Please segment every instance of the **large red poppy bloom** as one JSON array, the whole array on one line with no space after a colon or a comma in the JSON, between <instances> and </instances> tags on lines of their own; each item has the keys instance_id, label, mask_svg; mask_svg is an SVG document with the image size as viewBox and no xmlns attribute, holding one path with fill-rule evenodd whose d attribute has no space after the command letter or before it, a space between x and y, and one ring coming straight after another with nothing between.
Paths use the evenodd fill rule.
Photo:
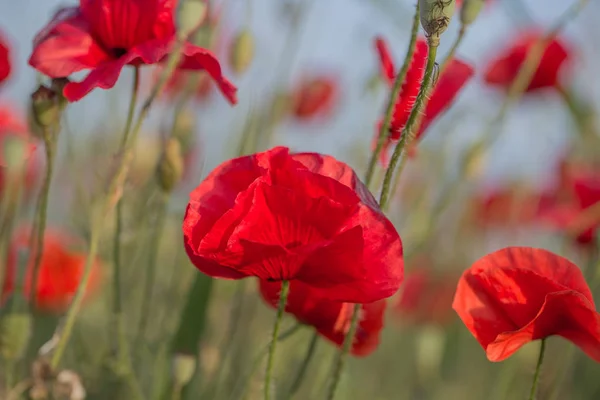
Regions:
<instances>
[{"instance_id":1,"label":"large red poppy bloom","mask_svg":"<svg viewBox=\"0 0 600 400\"><path fill-rule=\"evenodd\" d=\"M512 84L525 60L529 51L542 36L540 32L529 31L521 33L513 42L509 47L501 51L498 57L491 61L485 74L485 80L488 84L501 87L507 89ZM567 46L555 37L547 46L540 61L539 65L526 91L531 92L543 88L560 86L559 77L561 71L569 60L570 56L570 51Z\"/></svg>"},{"instance_id":2,"label":"large red poppy bloom","mask_svg":"<svg viewBox=\"0 0 600 400\"><path fill-rule=\"evenodd\" d=\"M49 24L34 39L34 50L29 62L34 68L53 78L66 77L78 71L92 70L82 82L72 82L66 85L63 93L71 101L77 101L97 87L108 89L114 86L124 66L131 65L156 64L166 59L175 41L174 11L176 6L176 0L80 0L79 7L64 8L57 13ZM219 62L211 52L203 48L186 43L183 50L183 58L179 67L183 69L204 70L213 78L226 98L232 103L236 103L236 89L222 74Z\"/></svg>"},{"instance_id":3,"label":"large red poppy bloom","mask_svg":"<svg viewBox=\"0 0 600 400\"><path fill-rule=\"evenodd\" d=\"M303 79L292 92L292 115L299 120L308 120L320 116L329 116L333 110L337 102L339 94L338 84L334 78L322 75L324 76L316 76Z\"/></svg>"},{"instance_id":4,"label":"large red poppy bloom","mask_svg":"<svg viewBox=\"0 0 600 400\"><path fill-rule=\"evenodd\" d=\"M371 194L349 166L329 156L312 153L290 154L287 148L277 147L268 151L227 161L216 168L191 194L183 224L184 242L188 255L197 268L211 276L230 279L239 279L250 276L273 281L298 280L321 290L324 297L333 300L356 303L370 303L390 296L398 290L403 276L402 244L399 236L392 224L381 211Z\"/></svg>"},{"instance_id":5,"label":"large red poppy bloom","mask_svg":"<svg viewBox=\"0 0 600 400\"><path fill-rule=\"evenodd\" d=\"M286 304L285 311L293 315L300 322L314 327L320 335L341 347L351 324L354 304L332 301L322 296L322 292L308 285L298 281L294 281L289 284L290 288ZM372 303L362 305L359 323L352 347L350 352L357 356L365 356L373 352L379 344L380 333L383 327L383 321L386 304L385 299ZM278 308L281 283L259 280L259 287L262 297L271 307Z\"/></svg>"},{"instance_id":6,"label":"large red poppy bloom","mask_svg":"<svg viewBox=\"0 0 600 400\"><path fill-rule=\"evenodd\" d=\"M474 74L474 69L469 65L457 59L452 59L432 89L424 112L419 130L416 134L415 140L419 140L432 122L451 105L458 93ZM418 38L412 60L394 107L393 115L390 127L390 134L385 149L393 142L399 140L402 131L406 124L420 89L423 78L428 55L428 46L426 40L422 38ZM387 44L383 38L377 37L375 41L375 46L379 56L381 74L391 89L394 83L397 71ZM376 138L379 134L379 128L383 122L379 121ZM386 154L384 150L382 157Z\"/></svg>"},{"instance_id":7,"label":"large red poppy bloom","mask_svg":"<svg viewBox=\"0 0 600 400\"><path fill-rule=\"evenodd\" d=\"M579 268L568 260L545 250L521 247L509 247L490 254L475 262L472 267L465 271L459 282L453 304L454 309L467 327L483 347L490 361L502 361L510 356L526 343L553 335L559 335L577 345L591 358L600 362L600 316L597 312L591 292Z\"/></svg>"},{"instance_id":8,"label":"large red poppy bloom","mask_svg":"<svg viewBox=\"0 0 600 400\"><path fill-rule=\"evenodd\" d=\"M11 71L10 54L10 49L7 41L4 37L0 31L0 84L6 80L10 75Z\"/></svg>"},{"instance_id":9,"label":"large red poppy bloom","mask_svg":"<svg viewBox=\"0 0 600 400\"><path fill-rule=\"evenodd\" d=\"M59 230L47 229L45 235L36 291L36 297L35 306L39 311L51 313L61 313L67 310L83 276L84 267L87 256L85 252L79 252L72 250L72 246L76 245L78 241L73 237ZM13 240L8 257L8 266L2 292L2 298L6 299L14 289L16 276L17 260L19 250L29 250L29 229L20 229ZM96 262L93 267L91 277L88 283L86 294L86 299L95 293L99 286L101 278L100 263ZM27 268L24 285L24 294L26 298L30 297L31 284L33 269L34 257L29 257L30 263Z\"/></svg>"}]
</instances>

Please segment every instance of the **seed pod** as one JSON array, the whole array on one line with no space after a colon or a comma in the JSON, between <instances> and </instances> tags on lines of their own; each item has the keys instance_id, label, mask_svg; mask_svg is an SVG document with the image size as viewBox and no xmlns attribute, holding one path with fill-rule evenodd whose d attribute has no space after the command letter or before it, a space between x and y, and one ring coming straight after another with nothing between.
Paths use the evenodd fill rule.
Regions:
<instances>
[{"instance_id":1,"label":"seed pod","mask_svg":"<svg viewBox=\"0 0 600 400\"><path fill-rule=\"evenodd\" d=\"M0 321L0 353L4 359L15 361L19 360L23 355L27 347L31 333L32 322L29 313L25 312L17 312L4 315Z\"/></svg>"},{"instance_id":2,"label":"seed pod","mask_svg":"<svg viewBox=\"0 0 600 400\"><path fill-rule=\"evenodd\" d=\"M248 29L244 29L238 33L233 42L230 51L230 63L232 68L236 73L240 74L246 71L250 65L253 59L255 46L252 33Z\"/></svg>"},{"instance_id":3,"label":"seed pod","mask_svg":"<svg viewBox=\"0 0 600 400\"><path fill-rule=\"evenodd\" d=\"M170 193L179 182L183 174L184 168L184 163L182 155L181 145L177 139L171 138L166 143L163 154L159 162L157 170L157 180L160 187L165 193Z\"/></svg>"},{"instance_id":4,"label":"seed pod","mask_svg":"<svg viewBox=\"0 0 600 400\"><path fill-rule=\"evenodd\" d=\"M460 13L460 21L463 26L467 26L471 24L475 21L483 7L485 3L485 0L465 0L461 8Z\"/></svg>"},{"instance_id":5,"label":"seed pod","mask_svg":"<svg viewBox=\"0 0 600 400\"><path fill-rule=\"evenodd\" d=\"M173 356L172 361L172 373L173 379L176 385L182 387L188 384L191 380L195 372L197 362L195 357L187 354L178 353Z\"/></svg>"},{"instance_id":6,"label":"seed pod","mask_svg":"<svg viewBox=\"0 0 600 400\"><path fill-rule=\"evenodd\" d=\"M206 17L208 8L205 0L181 0L178 5L176 17L177 29L177 36L181 38L186 38L200 26Z\"/></svg>"},{"instance_id":7,"label":"seed pod","mask_svg":"<svg viewBox=\"0 0 600 400\"><path fill-rule=\"evenodd\" d=\"M25 138L15 135L10 135L4 138L0 143L2 145L1 152L9 175L13 174L17 175L21 174L25 165L25 161L28 155L28 149L30 145Z\"/></svg>"},{"instance_id":8,"label":"seed pod","mask_svg":"<svg viewBox=\"0 0 600 400\"><path fill-rule=\"evenodd\" d=\"M51 90L56 94L58 103L60 108L64 109L68 103L68 101L64 95L64 87L71 81L67 78L53 78L51 84Z\"/></svg>"},{"instance_id":9,"label":"seed pod","mask_svg":"<svg viewBox=\"0 0 600 400\"><path fill-rule=\"evenodd\" d=\"M58 99L55 92L45 86L40 85L36 91L31 96L31 103L32 115L36 124L43 128L49 127L55 124L58 120L60 112L59 107Z\"/></svg>"},{"instance_id":10,"label":"seed pod","mask_svg":"<svg viewBox=\"0 0 600 400\"><path fill-rule=\"evenodd\" d=\"M446 30L455 11L455 0L419 0L420 8L420 16L421 24L428 37L430 46L435 46L439 45L439 39L442 33Z\"/></svg>"}]
</instances>

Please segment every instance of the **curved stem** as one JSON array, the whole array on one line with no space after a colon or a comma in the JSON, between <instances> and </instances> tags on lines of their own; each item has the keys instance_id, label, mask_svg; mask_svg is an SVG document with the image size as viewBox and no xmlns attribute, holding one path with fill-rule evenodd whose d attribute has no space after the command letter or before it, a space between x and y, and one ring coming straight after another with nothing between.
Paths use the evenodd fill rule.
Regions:
<instances>
[{"instance_id":1,"label":"curved stem","mask_svg":"<svg viewBox=\"0 0 600 400\"><path fill-rule=\"evenodd\" d=\"M540 350L532 385L529 397L529 400L535 400L541 372L541 367L543 362L544 356L545 351L546 339L542 339L540 347Z\"/></svg>"},{"instance_id":2,"label":"curved stem","mask_svg":"<svg viewBox=\"0 0 600 400\"><path fill-rule=\"evenodd\" d=\"M58 134L59 128L57 122L56 124L48 128L43 128L43 137L45 149L46 161L46 171L42 188L39 197L36 212L35 231L32 233L34 240L31 247L34 255L33 270L31 278L30 293L30 304L35 305L37 291L39 271L43 253L44 239L46 226L50 187L54 168Z\"/></svg>"},{"instance_id":3,"label":"curved stem","mask_svg":"<svg viewBox=\"0 0 600 400\"><path fill-rule=\"evenodd\" d=\"M310 362L315 352L319 337L317 331L315 330L311 338L303 361L289 392L289 398L292 398L297 392L300 388L306 374L307 369Z\"/></svg>"},{"instance_id":4,"label":"curved stem","mask_svg":"<svg viewBox=\"0 0 600 400\"><path fill-rule=\"evenodd\" d=\"M285 280L281 284L281 289L278 308L274 325L271 342L269 348L264 385L264 399L268 400L271 398L270 393L270 389L272 374L274 357L281 323L289 291L289 281Z\"/></svg>"},{"instance_id":5,"label":"curved stem","mask_svg":"<svg viewBox=\"0 0 600 400\"><path fill-rule=\"evenodd\" d=\"M333 400L340 382L343 369L344 368L346 359L351 349L352 345L358 326L361 304L355 304L353 311L350 328L344 339L342 349L337 358L333 375L333 379L327 398L329 400Z\"/></svg>"},{"instance_id":6,"label":"curved stem","mask_svg":"<svg viewBox=\"0 0 600 400\"><path fill-rule=\"evenodd\" d=\"M93 217L89 249L82 277L72 303L66 315L64 328L51 361L51 366L54 370L59 364L70 338L77 315L80 309L98 249L100 235L104 227L104 217L109 214L120 197L132 158L131 150L135 143L143 122L149 112L154 101L164 88L179 62L186 38L179 37L169 57L166 66L148 98L142 107L135 125L124 147L124 153L117 166L116 172L110 179L107 192L101 202Z\"/></svg>"},{"instance_id":7,"label":"curved stem","mask_svg":"<svg viewBox=\"0 0 600 400\"><path fill-rule=\"evenodd\" d=\"M454 58L458 48L462 42L466 33L466 25L461 25L459 32L451 48L444 59L440 67L440 77L449 64Z\"/></svg>"},{"instance_id":8,"label":"curved stem","mask_svg":"<svg viewBox=\"0 0 600 400\"><path fill-rule=\"evenodd\" d=\"M417 2L411 33L411 37L404 62L401 69L394 82L392 90L389 98L383 123L379 132L376 147L371 155L365 177L365 183L368 188L374 175L375 167L385 143L389 136L389 129L393 117L396 101L400 93L401 88L407 74L414 55L417 39L420 21L420 17L419 2Z\"/></svg>"},{"instance_id":9,"label":"curved stem","mask_svg":"<svg viewBox=\"0 0 600 400\"><path fill-rule=\"evenodd\" d=\"M430 45L427 63L423 81L414 105L404 128L401 133L400 139L394 150L387 170L385 175L379 203L381 208L385 209L389 200L390 188L395 169L406 146L413 138L413 134L415 126L418 122L419 116L428 101L427 95L433 79L437 47L438 46Z\"/></svg>"}]
</instances>

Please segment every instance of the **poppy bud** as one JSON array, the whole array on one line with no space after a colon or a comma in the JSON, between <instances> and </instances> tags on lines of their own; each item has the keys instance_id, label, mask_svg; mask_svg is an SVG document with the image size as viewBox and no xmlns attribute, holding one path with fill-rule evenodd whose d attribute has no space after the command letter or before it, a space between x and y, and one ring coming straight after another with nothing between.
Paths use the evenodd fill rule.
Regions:
<instances>
[{"instance_id":1,"label":"poppy bud","mask_svg":"<svg viewBox=\"0 0 600 400\"><path fill-rule=\"evenodd\" d=\"M483 7L486 0L465 0L461 8L460 13L460 20L462 25L465 26L472 24L476 19Z\"/></svg>"},{"instance_id":2,"label":"poppy bud","mask_svg":"<svg viewBox=\"0 0 600 400\"><path fill-rule=\"evenodd\" d=\"M198 28L204 20L207 14L207 5L205 0L182 0L179 4L176 15L177 29L177 33L178 37L186 38Z\"/></svg>"},{"instance_id":3,"label":"poppy bud","mask_svg":"<svg viewBox=\"0 0 600 400\"><path fill-rule=\"evenodd\" d=\"M0 321L0 353L4 359L16 361L22 357L27 347L31 333L32 322L29 313L25 312L16 312L4 315Z\"/></svg>"},{"instance_id":4,"label":"poppy bud","mask_svg":"<svg viewBox=\"0 0 600 400\"><path fill-rule=\"evenodd\" d=\"M182 155L181 145L178 140L171 138L166 143L163 154L157 168L157 180L159 185L162 190L168 193L172 191L175 186L179 183L183 174L184 167L184 163Z\"/></svg>"},{"instance_id":5,"label":"poppy bud","mask_svg":"<svg viewBox=\"0 0 600 400\"><path fill-rule=\"evenodd\" d=\"M232 44L230 54L230 64L235 73L241 74L246 71L251 64L254 54L254 49L255 47L253 35L248 29L244 29L238 33Z\"/></svg>"},{"instance_id":6,"label":"poppy bud","mask_svg":"<svg viewBox=\"0 0 600 400\"><path fill-rule=\"evenodd\" d=\"M195 357L191 355L187 354L178 353L173 356L172 361L172 374L174 382L177 386L182 387L188 384L191 380L195 372L197 362Z\"/></svg>"},{"instance_id":7,"label":"poppy bud","mask_svg":"<svg viewBox=\"0 0 600 400\"><path fill-rule=\"evenodd\" d=\"M482 174L485 164L486 158L486 154L485 147L480 143L475 143L467 152L464 158L463 170L467 178L473 179L478 177Z\"/></svg>"},{"instance_id":8,"label":"poppy bud","mask_svg":"<svg viewBox=\"0 0 600 400\"><path fill-rule=\"evenodd\" d=\"M455 11L455 0L419 0L420 4L420 16L421 24L428 37L430 46L435 46L439 45L439 39L442 33L446 30Z\"/></svg>"},{"instance_id":9,"label":"poppy bud","mask_svg":"<svg viewBox=\"0 0 600 400\"><path fill-rule=\"evenodd\" d=\"M60 112L59 107L58 100L55 92L41 84L38 89L31 95L31 99L32 115L36 124L42 128L46 128L54 125L58 121Z\"/></svg>"},{"instance_id":10,"label":"poppy bud","mask_svg":"<svg viewBox=\"0 0 600 400\"><path fill-rule=\"evenodd\" d=\"M183 155L191 150L194 142L195 122L195 115L188 110L184 110L177 114L173 125L173 129L172 136L179 141Z\"/></svg>"},{"instance_id":11,"label":"poppy bud","mask_svg":"<svg viewBox=\"0 0 600 400\"><path fill-rule=\"evenodd\" d=\"M29 146L25 138L14 135L10 135L2 140L2 155L10 175L12 173L18 174L21 172L25 164L24 162L27 156Z\"/></svg>"},{"instance_id":12,"label":"poppy bud","mask_svg":"<svg viewBox=\"0 0 600 400\"><path fill-rule=\"evenodd\" d=\"M63 93L65 86L71 81L67 78L53 78L51 84L51 88L57 96L59 105L62 110L68 103L67 99Z\"/></svg>"}]
</instances>

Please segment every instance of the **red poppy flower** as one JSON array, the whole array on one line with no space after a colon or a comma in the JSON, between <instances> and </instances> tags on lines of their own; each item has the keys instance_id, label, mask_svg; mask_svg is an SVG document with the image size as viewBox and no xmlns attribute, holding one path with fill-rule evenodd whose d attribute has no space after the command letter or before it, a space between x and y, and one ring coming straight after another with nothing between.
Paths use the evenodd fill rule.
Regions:
<instances>
[{"instance_id":1,"label":"red poppy flower","mask_svg":"<svg viewBox=\"0 0 600 400\"><path fill-rule=\"evenodd\" d=\"M422 38L418 38L412 60L394 107L394 111L390 127L390 134L382 155L384 162L387 157L386 150L392 142L399 140L402 131L406 124L420 89L424 74L428 53L428 48L426 40ZM419 130L414 139L419 140L432 122L444 111L448 108L462 88L474 74L473 67L459 60L453 59L446 68L431 91L429 100L426 106ZM382 76L392 88L396 74L396 68L387 44L383 38L378 37L374 40L379 57ZM380 120L376 134L376 141L379 134L379 130L383 121Z\"/></svg>"},{"instance_id":2,"label":"red poppy flower","mask_svg":"<svg viewBox=\"0 0 600 400\"><path fill-rule=\"evenodd\" d=\"M271 281L298 280L321 290L324 297L333 300L356 303L370 303L390 296L398 290L403 276L402 245L399 236L392 224L381 211L371 194L349 166L329 156L312 153L289 154L288 148L278 147L268 151L227 161L216 168L191 194L183 225L184 241L188 255L197 268L211 276L230 279L239 279L252 276Z\"/></svg>"},{"instance_id":3,"label":"red poppy flower","mask_svg":"<svg viewBox=\"0 0 600 400\"><path fill-rule=\"evenodd\" d=\"M61 313L67 310L82 278L85 262L87 256L85 252L76 252L70 248L78 243L73 237L61 231L50 229L46 229L36 292L36 301L35 306L39 311L53 313ZM20 249L29 249L29 229L20 229L13 240L8 257L8 267L2 293L3 301L14 289L18 253ZM97 261L93 267L91 276L87 287L86 298L90 297L99 287L101 275L100 265ZM25 274L24 291L25 297L29 299L34 258L29 256L30 263Z\"/></svg>"},{"instance_id":4,"label":"red poppy flower","mask_svg":"<svg viewBox=\"0 0 600 400\"><path fill-rule=\"evenodd\" d=\"M485 80L488 84L508 89L514 80L526 58L529 51L542 36L542 33L530 31L521 33L508 48L500 52L500 55L490 63L485 75ZM560 86L559 75L561 71L570 58L570 51L567 46L555 37L548 45L541 59L538 67L526 91L529 92L544 88Z\"/></svg>"},{"instance_id":5,"label":"red poppy flower","mask_svg":"<svg viewBox=\"0 0 600 400\"><path fill-rule=\"evenodd\" d=\"M180 70L176 70L167 84L165 88L165 94L170 97L174 97L178 94L182 93L189 82L188 78L192 78L190 75L194 73ZM208 100L215 86L210 76L207 74L200 72L197 76L198 81L196 90L193 97L197 100L201 102Z\"/></svg>"},{"instance_id":6,"label":"red poppy flower","mask_svg":"<svg viewBox=\"0 0 600 400\"><path fill-rule=\"evenodd\" d=\"M289 284L290 288L286 304L285 311L293 315L300 322L314 327L320 335L341 347L350 327L354 304L332 301L322 296L322 292L308 285L298 281L294 281ZM351 350L351 353L357 356L365 356L373 352L378 346L380 333L383 327L383 321L386 304L385 299L377 302L362 305L360 320ZM278 308L281 283L259 280L259 287L262 297L271 307Z\"/></svg>"},{"instance_id":7,"label":"red poppy flower","mask_svg":"<svg viewBox=\"0 0 600 400\"><path fill-rule=\"evenodd\" d=\"M66 85L63 93L71 101L77 101L97 87L108 89L114 86L124 66L131 65L157 64L166 59L175 41L174 10L176 6L176 0L80 0L79 7L64 8L57 13L49 24L34 39L34 50L29 62L34 68L53 78L66 77L78 71L92 70L82 82L72 82ZM183 50L183 58L179 67L183 69L196 70L205 70L215 81L226 98L232 103L236 103L236 89L222 74L219 62L211 52L203 48L186 43Z\"/></svg>"},{"instance_id":8,"label":"red poppy flower","mask_svg":"<svg viewBox=\"0 0 600 400\"><path fill-rule=\"evenodd\" d=\"M10 106L0 104L0 198L3 191L6 177L4 176L5 172L6 162L4 159L4 148L7 139L14 137L20 138L26 142L27 146L25 157L28 157L25 176L25 185L26 189L32 189L39 171L39 166L36 160L29 158L35 149L35 146L29 134L25 123Z\"/></svg>"},{"instance_id":9,"label":"red poppy flower","mask_svg":"<svg viewBox=\"0 0 600 400\"><path fill-rule=\"evenodd\" d=\"M502 361L510 356L526 343L553 335L559 335L577 345L591 358L600 362L600 315L596 311L591 292L579 268L568 260L545 250L521 247L509 247L490 254L475 262L472 267L465 271L459 282L453 304L454 309L467 327L483 347L490 361Z\"/></svg>"},{"instance_id":10,"label":"red poppy flower","mask_svg":"<svg viewBox=\"0 0 600 400\"><path fill-rule=\"evenodd\" d=\"M0 84L6 80L9 76L11 72L10 53L10 49L7 41L0 32Z\"/></svg>"},{"instance_id":11,"label":"red poppy flower","mask_svg":"<svg viewBox=\"0 0 600 400\"><path fill-rule=\"evenodd\" d=\"M449 322L453 316L451 305L454 294L456 279L450 276L435 277L432 271L425 267L419 267L406 275L401 293L395 306L395 311L404 319L409 319L418 324L426 324L430 323L443 325Z\"/></svg>"},{"instance_id":12,"label":"red poppy flower","mask_svg":"<svg viewBox=\"0 0 600 400\"><path fill-rule=\"evenodd\" d=\"M292 113L294 117L300 120L308 120L320 116L329 116L337 102L339 93L338 84L334 78L327 76L316 76L303 79L292 93Z\"/></svg>"}]
</instances>

